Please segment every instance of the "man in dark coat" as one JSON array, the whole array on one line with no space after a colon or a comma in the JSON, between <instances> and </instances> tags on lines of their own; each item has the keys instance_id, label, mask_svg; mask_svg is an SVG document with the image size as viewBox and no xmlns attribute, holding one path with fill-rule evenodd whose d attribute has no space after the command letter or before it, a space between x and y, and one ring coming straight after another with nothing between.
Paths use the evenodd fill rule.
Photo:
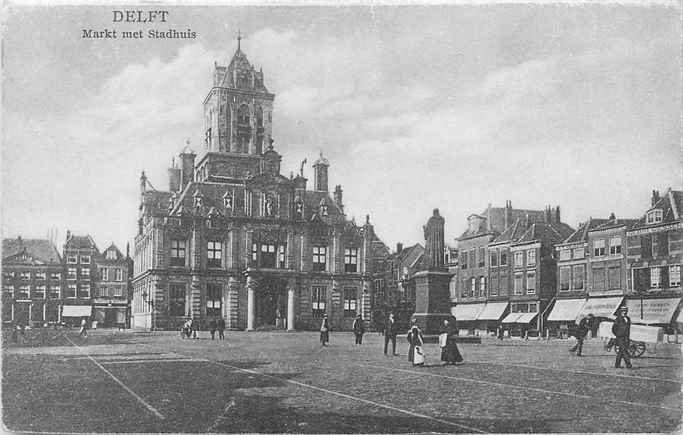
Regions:
<instances>
[{"instance_id":1,"label":"man in dark coat","mask_svg":"<svg viewBox=\"0 0 683 435\"><path fill-rule=\"evenodd\" d=\"M213 318L212 317L209 321L208 325L210 332L211 336L211 340L214 340L217 327L217 323L215 319Z\"/></svg>"},{"instance_id":2,"label":"man in dark coat","mask_svg":"<svg viewBox=\"0 0 683 435\"><path fill-rule=\"evenodd\" d=\"M365 329L364 322L361 314L358 314L353 324L353 329L355 337L355 344L359 345L362 344L362 340Z\"/></svg>"},{"instance_id":3,"label":"man in dark coat","mask_svg":"<svg viewBox=\"0 0 683 435\"><path fill-rule=\"evenodd\" d=\"M582 351L583 343L591 327L592 323L593 315L588 313L588 316L581 319L577 328L576 333L576 337L577 341L576 345L569 349L570 352L576 352L576 356L582 356Z\"/></svg>"},{"instance_id":4,"label":"man in dark coat","mask_svg":"<svg viewBox=\"0 0 683 435\"><path fill-rule=\"evenodd\" d=\"M388 318L385 324L384 333L384 354L387 355L389 341L393 342L392 343L392 355L396 356L396 345L397 327L395 322L393 313L390 313Z\"/></svg>"},{"instance_id":5,"label":"man in dark coat","mask_svg":"<svg viewBox=\"0 0 683 435\"><path fill-rule=\"evenodd\" d=\"M628 369L632 369L632 365L630 361L629 351L630 339L630 329L631 323L630 319L627 315L627 307L622 307L618 310L616 319L612 327L612 332L615 336L615 345L618 346L618 350L615 362L615 368L621 368L621 361L623 359Z\"/></svg>"},{"instance_id":6,"label":"man in dark coat","mask_svg":"<svg viewBox=\"0 0 683 435\"><path fill-rule=\"evenodd\" d=\"M225 327L226 327L224 318L222 316L218 318L217 325L219 335L219 339L223 340L225 337L224 338L224 333Z\"/></svg>"}]
</instances>

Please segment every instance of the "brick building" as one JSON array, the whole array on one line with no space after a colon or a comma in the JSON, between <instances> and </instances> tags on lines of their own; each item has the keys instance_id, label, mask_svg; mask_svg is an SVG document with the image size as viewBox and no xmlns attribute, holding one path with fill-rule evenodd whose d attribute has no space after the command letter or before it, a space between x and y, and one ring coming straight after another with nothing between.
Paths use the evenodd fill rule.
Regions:
<instances>
[{"instance_id":1,"label":"brick building","mask_svg":"<svg viewBox=\"0 0 683 435\"><path fill-rule=\"evenodd\" d=\"M73 323L77 323L79 319L84 317L91 318L92 314L92 292L95 280L95 257L100 253L91 235L77 236L67 230L66 238L63 248L63 257L65 273L64 304L62 310L62 318Z\"/></svg>"},{"instance_id":2,"label":"brick building","mask_svg":"<svg viewBox=\"0 0 683 435\"><path fill-rule=\"evenodd\" d=\"M238 47L228 67L215 65L212 87L204 102L205 141L203 153L195 163L195 154L188 147L180 154L179 167L169 168L169 191L152 190L143 172L140 180L141 197L138 233L135 238L132 318L133 326L140 328L176 328L189 316L204 324L209 318L224 317L229 328L250 330L261 327L296 329L318 329L322 315L327 314L333 329L350 329L357 312L370 320L373 282L382 277L389 251L376 235L368 216L361 226L345 217L341 186L328 191L328 160L321 155L313 164L313 187L308 188L303 161L297 175L283 176L280 172L280 155L274 150L271 132L273 95L265 86L263 73L253 68L240 48L238 39Z\"/></svg>"},{"instance_id":3,"label":"brick building","mask_svg":"<svg viewBox=\"0 0 683 435\"><path fill-rule=\"evenodd\" d=\"M98 322L98 327L129 326L129 294L130 278L132 271L132 261L126 253L125 257L120 250L113 243L102 252L102 254L95 255L94 260L96 271L94 276L93 309L93 319Z\"/></svg>"},{"instance_id":4,"label":"brick building","mask_svg":"<svg viewBox=\"0 0 683 435\"><path fill-rule=\"evenodd\" d=\"M57 249L51 241L43 239L25 239L18 237L14 239L3 239L2 252L3 256L2 265L3 280L2 304L3 310L2 315L3 323L13 322L25 326L37 326L47 322L56 322L60 320L61 310L64 300L64 270L61 257Z\"/></svg>"},{"instance_id":5,"label":"brick building","mask_svg":"<svg viewBox=\"0 0 683 435\"><path fill-rule=\"evenodd\" d=\"M627 301L630 311L630 315L634 323L654 324L669 327L673 327L674 315L679 309L683 290L681 286L681 266L683 262L683 222L681 216L683 209L683 192L670 189L661 197L658 191L653 191L650 206L639 220L626 231L627 243L627 256L630 268L631 294ZM679 313L679 321L683 321L682 317Z\"/></svg>"}]
</instances>

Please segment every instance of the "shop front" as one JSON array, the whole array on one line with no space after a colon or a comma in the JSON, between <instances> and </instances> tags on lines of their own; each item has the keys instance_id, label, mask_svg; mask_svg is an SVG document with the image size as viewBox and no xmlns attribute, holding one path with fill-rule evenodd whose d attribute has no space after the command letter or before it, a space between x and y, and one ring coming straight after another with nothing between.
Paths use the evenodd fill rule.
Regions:
<instances>
[{"instance_id":1,"label":"shop front","mask_svg":"<svg viewBox=\"0 0 683 435\"><path fill-rule=\"evenodd\" d=\"M508 336L514 336L522 338L528 338L530 331L535 330L536 326L534 321L537 317L539 313L537 312L514 312L507 315L502 321L502 325Z\"/></svg>"},{"instance_id":2,"label":"shop front","mask_svg":"<svg viewBox=\"0 0 683 435\"><path fill-rule=\"evenodd\" d=\"M62 308L62 321L66 322L72 326L78 326L82 318L87 318L88 322L91 318L92 312L92 305L64 305Z\"/></svg>"},{"instance_id":3,"label":"shop front","mask_svg":"<svg viewBox=\"0 0 683 435\"><path fill-rule=\"evenodd\" d=\"M499 325L501 320L509 309L509 302L487 302L475 321L477 329L481 333L495 333Z\"/></svg>"},{"instance_id":4,"label":"shop front","mask_svg":"<svg viewBox=\"0 0 683 435\"><path fill-rule=\"evenodd\" d=\"M681 302L681 298L636 298L634 299L627 299L626 304L628 308L628 314L633 324L654 325L660 326L672 332L675 327L673 320L674 316L679 308ZM679 318L681 317L679 312Z\"/></svg>"},{"instance_id":5,"label":"shop front","mask_svg":"<svg viewBox=\"0 0 683 435\"><path fill-rule=\"evenodd\" d=\"M485 304L483 303L474 303L472 304L459 304L451 308L451 313L456 319L456 324L459 330L459 335L474 335L475 333L476 321L481 312L484 310Z\"/></svg>"},{"instance_id":6,"label":"shop front","mask_svg":"<svg viewBox=\"0 0 683 435\"><path fill-rule=\"evenodd\" d=\"M546 324L550 335L562 338L568 338L571 329L573 329L576 320L583 307L587 300L583 298L576 298L574 299L557 299L555 302L551 311L546 319Z\"/></svg>"}]
</instances>

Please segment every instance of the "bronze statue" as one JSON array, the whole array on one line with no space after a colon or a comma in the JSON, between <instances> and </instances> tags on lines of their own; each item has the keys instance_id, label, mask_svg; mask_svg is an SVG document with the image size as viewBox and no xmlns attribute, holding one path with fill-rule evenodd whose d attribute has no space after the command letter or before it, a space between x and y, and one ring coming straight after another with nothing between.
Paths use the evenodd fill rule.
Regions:
<instances>
[{"instance_id":1,"label":"bronze statue","mask_svg":"<svg viewBox=\"0 0 683 435\"><path fill-rule=\"evenodd\" d=\"M423 228L424 232L425 242L424 265L431 270L443 268L444 236L444 218L440 216L438 209L434 209L432 217L430 217L427 223Z\"/></svg>"}]
</instances>

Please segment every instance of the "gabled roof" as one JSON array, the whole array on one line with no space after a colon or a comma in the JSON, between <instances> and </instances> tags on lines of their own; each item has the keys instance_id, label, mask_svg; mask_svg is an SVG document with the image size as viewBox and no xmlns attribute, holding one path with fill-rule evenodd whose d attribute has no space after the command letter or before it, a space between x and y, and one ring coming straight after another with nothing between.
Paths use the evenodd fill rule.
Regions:
<instances>
[{"instance_id":1,"label":"gabled roof","mask_svg":"<svg viewBox=\"0 0 683 435\"><path fill-rule=\"evenodd\" d=\"M123 254L113 242L107 248L103 250L101 254L97 256L96 261L99 263L115 262L119 262L126 258ZM114 250L116 254L116 259L107 259L107 251Z\"/></svg>"},{"instance_id":2,"label":"gabled roof","mask_svg":"<svg viewBox=\"0 0 683 435\"><path fill-rule=\"evenodd\" d=\"M536 222L531 225L519 239L516 244L522 244L536 241L541 242L559 243L566 238L569 226L565 224L565 227L555 224L551 224L543 222Z\"/></svg>"},{"instance_id":3,"label":"gabled roof","mask_svg":"<svg viewBox=\"0 0 683 435\"><path fill-rule=\"evenodd\" d=\"M412 267L416 265L423 255L424 251L424 248L421 244L417 243L415 245L408 247L404 248L401 252L396 253L396 259L400 262L402 266Z\"/></svg>"},{"instance_id":4,"label":"gabled roof","mask_svg":"<svg viewBox=\"0 0 683 435\"><path fill-rule=\"evenodd\" d=\"M47 239L24 239L19 237L14 239L3 239L2 250L2 258L6 259L25 252L31 257L44 263L51 263L56 264L61 263L61 257L55 245Z\"/></svg>"},{"instance_id":5,"label":"gabled roof","mask_svg":"<svg viewBox=\"0 0 683 435\"><path fill-rule=\"evenodd\" d=\"M602 219L590 218L587 222L580 224L578 228L565 239L562 243L565 244L584 242L588 240L588 232L609 221L609 219Z\"/></svg>"},{"instance_id":6,"label":"gabled roof","mask_svg":"<svg viewBox=\"0 0 683 435\"><path fill-rule=\"evenodd\" d=\"M471 231L469 227L458 239L463 239L491 233L499 234L506 230L505 225L505 217L506 207L491 207L486 209L481 214L472 214L468 217L475 216L481 219L479 226L475 231ZM541 210L531 210L511 208L511 218L507 225L510 225L518 219L523 220L528 217L529 222L537 222L544 221L545 217L545 212Z\"/></svg>"},{"instance_id":7,"label":"gabled roof","mask_svg":"<svg viewBox=\"0 0 683 435\"><path fill-rule=\"evenodd\" d=\"M681 214L683 211L683 191L675 191L669 188L667 192L656 201L654 205L647 210L660 209L663 211L663 217L662 222L651 224L647 224L647 212L639 219L634 224L630 229L636 229L645 227L677 222L681 221Z\"/></svg>"},{"instance_id":8,"label":"gabled roof","mask_svg":"<svg viewBox=\"0 0 683 435\"><path fill-rule=\"evenodd\" d=\"M491 242L491 244L508 243L517 241L523 235L526 230L520 219L516 219L513 223Z\"/></svg>"},{"instance_id":9,"label":"gabled roof","mask_svg":"<svg viewBox=\"0 0 683 435\"><path fill-rule=\"evenodd\" d=\"M587 230L590 231L595 231L604 230L612 228L616 228L624 226L629 229L638 222L638 219L627 219L613 218L615 219L610 219L594 228Z\"/></svg>"},{"instance_id":10,"label":"gabled roof","mask_svg":"<svg viewBox=\"0 0 683 435\"><path fill-rule=\"evenodd\" d=\"M92 249L99 252L97 247L93 239L90 235L80 236L74 235L70 235L65 242L64 247L66 249Z\"/></svg>"}]
</instances>

